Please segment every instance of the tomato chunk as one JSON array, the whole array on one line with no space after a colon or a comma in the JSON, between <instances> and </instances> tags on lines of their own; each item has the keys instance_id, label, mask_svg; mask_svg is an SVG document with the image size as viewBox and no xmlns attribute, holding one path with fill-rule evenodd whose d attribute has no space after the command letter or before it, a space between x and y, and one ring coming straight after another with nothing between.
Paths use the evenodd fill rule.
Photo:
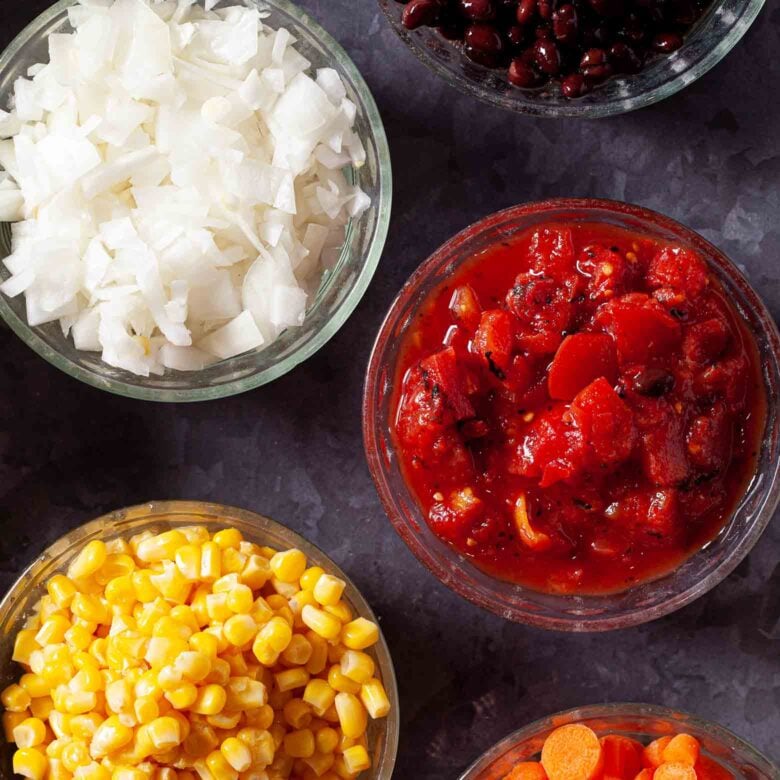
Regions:
<instances>
[{"instance_id":1,"label":"tomato chunk","mask_svg":"<svg viewBox=\"0 0 780 780\"><path fill-rule=\"evenodd\" d=\"M599 377L604 377L613 385L617 378L617 360L614 342L608 335L597 333L579 333L566 337L557 351L548 373L548 389L551 397L560 400L571 400L581 390Z\"/></svg>"},{"instance_id":2,"label":"tomato chunk","mask_svg":"<svg viewBox=\"0 0 780 780\"><path fill-rule=\"evenodd\" d=\"M588 277L587 287L589 296L593 301L607 301L621 294L625 291L628 270L625 259L616 252L606 247L599 245L591 245L584 250L577 263L577 269Z\"/></svg>"},{"instance_id":3,"label":"tomato chunk","mask_svg":"<svg viewBox=\"0 0 780 780\"><path fill-rule=\"evenodd\" d=\"M454 290L450 303L450 309L455 319L465 327L471 329L475 329L478 325L480 320L481 310L476 294L470 285L464 284Z\"/></svg>"},{"instance_id":4,"label":"tomato chunk","mask_svg":"<svg viewBox=\"0 0 780 780\"><path fill-rule=\"evenodd\" d=\"M530 267L536 272L559 279L574 272L575 252L572 231L566 228L543 227L536 230L532 235L529 248Z\"/></svg>"},{"instance_id":5,"label":"tomato chunk","mask_svg":"<svg viewBox=\"0 0 780 780\"><path fill-rule=\"evenodd\" d=\"M708 412L693 419L689 427L686 438L688 455L690 462L701 471L708 474L720 472L725 468L728 462L728 455L732 449L733 426L723 403L715 403Z\"/></svg>"},{"instance_id":6,"label":"tomato chunk","mask_svg":"<svg viewBox=\"0 0 780 780\"><path fill-rule=\"evenodd\" d=\"M571 320L572 308L568 289L549 277L538 277L528 273L521 273L516 279L507 296L507 306L521 323L519 338L520 345L531 354L541 355L553 353L563 340L565 331Z\"/></svg>"},{"instance_id":7,"label":"tomato chunk","mask_svg":"<svg viewBox=\"0 0 780 780\"><path fill-rule=\"evenodd\" d=\"M483 313L473 339L473 350L487 361L491 371L502 380L506 377L505 373L510 367L514 342L514 335L515 321L511 314L503 310L495 309Z\"/></svg>"},{"instance_id":8,"label":"tomato chunk","mask_svg":"<svg viewBox=\"0 0 780 780\"><path fill-rule=\"evenodd\" d=\"M682 247L664 247L653 258L650 263L647 275L647 282L651 288L660 288L669 287L687 299L694 300L704 291L708 284L708 273L706 264L696 252Z\"/></svg>"},{"instance_id":9,"label":"tomato chunk","mask_svg":"<svg viewBox=\"0 0 780 780\"><path fill-rule=\"evenodd\" d=\"M454 348L448 347L421 361L422 376L432 395L444 394L444 403L453 411L456 421L474 416L474 409L465 391L463 374L459 367Z\"/></svg>"},{"instance_id":10,"label":"tomato chunk","mask_svg":"<svg viewBox=\"0 0 780 780\"><path fill-rule=\"evenodd\" d=\"M617 394L607 380L602 377L597 379L580 392L573 401L568 414L581 435L589 450L593 461L600 467L608 467L625 461L631 454L637 440L637 432L631 410Z\"/></svg>"},{"instance_id":11,"label":"tomato chunk","mask_svg":"<svg viewBox=\"0 0 780 780\"><path fill-rule=\"evenodd\" d=\"M686 448L682 421L665 399L655 399L659 415L657 421L645 427L641 434L642 444L642 459L644 472L652 483L661 487L669 487L681 484L689 476L689 466L686 454Z\"/></svg>"},{"instance_id":12,"label":"tomato chunk","mask_svg":"<svg viewBox=\"0 0 780 780\"><path fill-rule=\"evenodd\" d=\"M729 343L729 331L725 322L718 318L712 318L700 323L693 324L688 328L683 341L683 353L687 361L698 365L702 365L713 362L722 355Z\"/></svg>"}]
</instances>

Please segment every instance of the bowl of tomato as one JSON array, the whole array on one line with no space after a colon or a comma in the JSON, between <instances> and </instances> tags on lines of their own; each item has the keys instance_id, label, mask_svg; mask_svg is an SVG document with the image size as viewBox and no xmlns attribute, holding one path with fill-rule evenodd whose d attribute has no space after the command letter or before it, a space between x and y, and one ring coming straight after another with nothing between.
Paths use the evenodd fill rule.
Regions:
<instances>
[{"instance_id":1,"label":"bowl of tomato","mask_svg":"<svg viewBox=\"0 0 780 780\"><path fill-rule=\"evenodd\" d=\"M769 780L778 776L778 768L755 748L722 726L680 711L654 705L634 703L618 703L589 706L570 710L545 717L514 732L491 748L460 776L460 780L596 780L601 777L619 780L736 780L742 778Z\"/></svg>"},{"instance_id":2,"label":"bowl of tomato","mask_svg":"<svg viewBox=\"0 0 780 780\"><path fill-rule=\"evenodd\" d=\"M371 472L389 519L415 555L444 583L469 600L506 618L559 630L607 630L647 622L682 607L720 582L748 554L774 513L779 498L780 424L776 410L780 375L780 337L771 315L735 265L714 246L678 222L638 206L605 200L560 199L518 206L487 217L451 239L420 265L396 298L380 330L368 368L363 407L364 441Z\"/></svg>"}]
</instances>

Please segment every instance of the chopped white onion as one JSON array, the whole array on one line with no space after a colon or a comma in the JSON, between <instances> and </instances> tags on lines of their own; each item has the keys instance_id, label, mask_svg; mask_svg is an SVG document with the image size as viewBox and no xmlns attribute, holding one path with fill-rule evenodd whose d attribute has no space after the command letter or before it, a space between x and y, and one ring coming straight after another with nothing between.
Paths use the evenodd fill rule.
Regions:
<instances>
[{"instance_id":1,"label":"chopped white onion","mask_svg":"<svg viewBox=\"0 0 780 780\"><path fill-rule=\"evenodd\" d=\"M309 75L311 65L295 48L295 39L287 29L270 29L256 9L239 6L215 9L214 0L198 7L194 0L83 0L68 10L74 33L49 36L49 63L36 65L16 81L11 105L0 112L0 219L12 223L12 254L3 261L12 275L0 288L6 296L24 295L30 326L57 321L79 350L100 352L105 363L145 376L169 370L193 371L271 343L286 329L303 324L308 300L324 270L337 260L348 220L359 217L371 204L364 192L349 184L340 170L365 163L365 149L355 131L356 109L336 69L324 67Z\"/></svg>"}]
</instances>

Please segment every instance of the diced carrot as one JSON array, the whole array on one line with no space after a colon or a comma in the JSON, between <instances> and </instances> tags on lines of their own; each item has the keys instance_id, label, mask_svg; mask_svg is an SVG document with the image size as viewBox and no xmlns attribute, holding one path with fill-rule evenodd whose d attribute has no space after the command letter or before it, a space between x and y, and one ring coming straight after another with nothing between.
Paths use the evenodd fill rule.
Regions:
<instances>
[{"instance_id":1,"label":"diced carrot","mask_svg":"<svg viewBox=\"0 0 780 780\"><path fill-rule=\"evenodd\" d=\"M601 738L600 742L603 750L603 772L605 780L632 780L642 768L642 758L643 746L639 742L620 735L609 735Z\"/></svg>"},{"instance_id":2,"label":"diced carrot","mask_svg":"<svg viewBox=\"0 0 780 780\"><path fill-rule=\"evenodd\" d=\"M690 735L682 733L673 737L669 743L662 751L662 760L666 763L679 763L694 766L698 759L700 751L700 744L698 740Z\"/></svg>"},{"instance_id":3,"label":"diced carrot","mask_svg":"<svg viewBox=\"0 0 780 780\"><path fill-rule=\"evenodd\" d=\"M695 769L690 765L679 763L664 763L654 771L653 780L697 780L697 775Z\"/></svg>"},{"instance_id":4,"label":"diced carrot","mask_svg":"<svg viewBox=\"0 0 780 780\"><path fill-rule=\"evenodd\" d=\"M696 775L698 780L734 780L734 775L714 760L704 755L700 755L695 766Z\"/></svg>"},{"instance_id":5,"label":"diced carrot","mask_svg":"<svg viewBox=\"0 0 780 780\"><path fill-rule=\"evenodd\" d=\"M653 780L653 769L649 768L645 768L637 774L634 778L634 780Z\"/></svg>"},{"instance_id":6,"label":"diced carrot","mask_svg":"<svg viewBox=\"0 0 780 780\"><path fill-rule=\"evenodd\" d=\"M597 735L593 730L582 724L569 724L556 729L547 737L542 750L541 761L549 780L596 780L601 774L603 763L603 751Z\"/></svg>"},{"instance_id":7,"label":"diced carrot","mask_svg":"<svg viewBox=\"0 0 780 780\"><path fill-rule=\"evenodd\" d=\"M666 736L657 739L648 744L644 749L643 754L643 763L645 767L652 768L657 768L663 763L662 752L671 741L672 736Z\"/></svg>"},{"instance_id":8,"label":"diced carrot","mask_svg":"<svg viewBox=\"0 0 780 780\"><path fill-rule=\"evenodd\" d=\"M505 776L504 780L548 780L546 772L539 762L524 762L515 766L511 772Z\"/></svg>"}]
</instances>

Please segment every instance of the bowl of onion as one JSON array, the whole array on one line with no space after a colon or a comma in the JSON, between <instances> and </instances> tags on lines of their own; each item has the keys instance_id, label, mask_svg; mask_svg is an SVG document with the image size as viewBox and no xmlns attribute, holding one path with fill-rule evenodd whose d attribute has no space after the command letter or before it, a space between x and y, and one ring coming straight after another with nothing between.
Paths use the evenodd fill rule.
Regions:
<instances>
[{"instance_id":1,"label":"bowl of onion","mask_svg":"<svg viewBox=\"0 0 780 780\"><path fill-rule=\"evenodd\" d=\"M120 395L156 401L199 401L237 394L276 379L316 352L342 326L368 287L387 236L392 190L389 151L381 119L366 83L343 49L320 26L287 0L167 2L127 0L90 4L61 0L32 22L0 57L0 315L24 342L52 364L81 381Z\"/></svg>"}]
</instances>

